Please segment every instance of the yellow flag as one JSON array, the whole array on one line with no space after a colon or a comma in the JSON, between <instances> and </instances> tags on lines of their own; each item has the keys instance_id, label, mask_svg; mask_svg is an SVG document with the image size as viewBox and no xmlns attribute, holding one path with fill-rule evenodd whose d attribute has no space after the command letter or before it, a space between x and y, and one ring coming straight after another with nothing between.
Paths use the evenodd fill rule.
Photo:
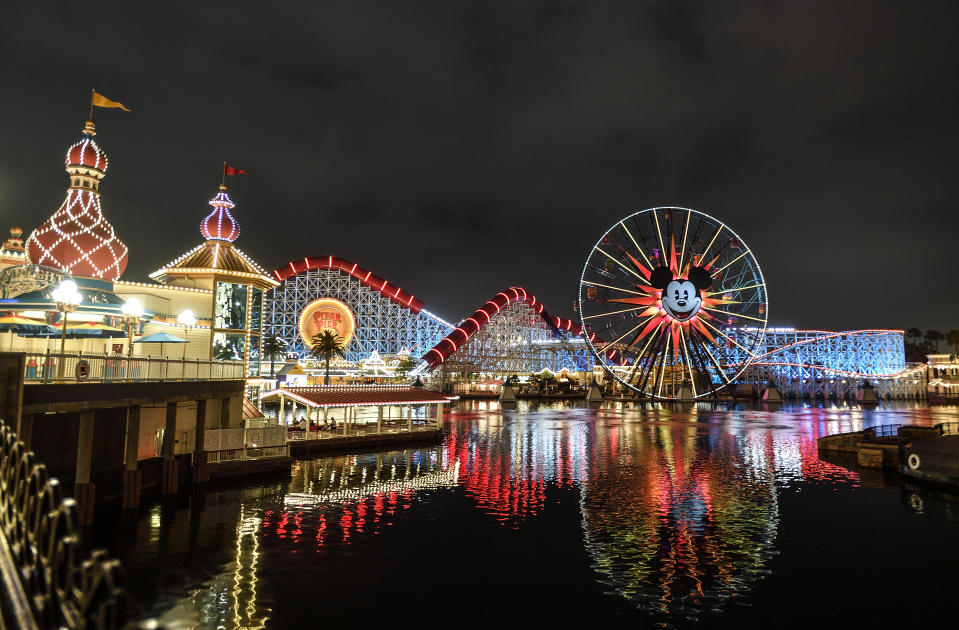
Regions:
<instances>
[{"instance_id":1,"label":"yellow flag","mask_svg":"<svg viewBox=\"0 0 959 630\"><path fill-rule=\"evenodd\" d=\"M127 112L132 111L119 102L113 101L98 93L94 90L92 93L92 106L104 108L119 108Z\"/></svg>"}]
</instances>

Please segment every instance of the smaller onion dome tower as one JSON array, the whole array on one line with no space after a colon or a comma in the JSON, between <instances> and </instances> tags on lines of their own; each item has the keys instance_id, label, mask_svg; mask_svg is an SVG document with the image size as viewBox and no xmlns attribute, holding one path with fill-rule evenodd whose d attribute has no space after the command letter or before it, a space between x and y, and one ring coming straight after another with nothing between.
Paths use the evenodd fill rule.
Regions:
<instances>
[{"instance_id":1,"label":"smaller onion dome tower","mask_svg":"<svg viewBox=\"0 0 959 630\"><path fill-rule=\"evenodd\" d=\"M231 213L235 205L228 195L226 186L221 182L218 193L209 203L213 209L200 223L200 233L205 241L149 275L151 279L161 284L210 291L212 321L209 358L229 358L246 361L249 375L258 375L264 292L274 288L280 284L255 261L234 244L240 233L239 223Z\"/></svg>"},{"instance_id":2,"label":"smaller onion dome tower","mask_svg":"<svg viewBox=\"0 0 959 630\"><path fill-rule=\"evenodd\" d=\"M88 119L83 130L84 137L68 149L64 168L71 177L66 199L51 217L32 232L26 243L26 257L31 263L60 269L68 274L114 281L119 279L128 264L128 248L117 236L112 225L106 220L101 209L99 184L105 175L108 165L108 158L92 138L96 133L93 121Z\"/></svg>"},{"instance_id":3,"label":"smaller onion dome tower","mask_svg":"<svg viewBox=\"0 0 959 630\"><path fill-rule=\"evenodd\" d=\"M219 193L208 203L213 207L213 211L201 221L200 227L201 235L208 240L220 240L232 243L236 240L240 232L239 225L229 211L236 206L228 196L226 186L221 183Z\"/></svg>"}]
</instances>

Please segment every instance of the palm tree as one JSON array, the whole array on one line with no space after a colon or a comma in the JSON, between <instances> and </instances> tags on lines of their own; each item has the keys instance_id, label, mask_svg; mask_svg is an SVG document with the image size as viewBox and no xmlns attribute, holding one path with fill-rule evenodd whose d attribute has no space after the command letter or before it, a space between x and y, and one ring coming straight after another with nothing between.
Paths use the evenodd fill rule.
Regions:
<instances>
[{"instance_id":1,"label":"palm tree","mask_svg":"<svg viewBox=\"0 0 959 630\"><path fill-rule=\"evenodd\" d=\"M275 377L275 358L284 356L286 348L286 344L274 332L262 338L262 351L263 357L270 360L271 371L270 376L271 379Z\"/></svg>"},{"instance_id":2,"label":"palm tree","mask_svg":"<svg viewBox=\"0 0 959 630\"><path fill-rule=\"evenodd\" d=\"M395 372L400 378L406 377L408 373L416 367L416 361L409 357L403 357L398 363L395 368Z\"/></svg>"},{"instance_id":3,"label":"palm tree","mask_svg":"<svg viewBox=\"0 0 959 630\"><path fill-rule=\"evenodd\" d=\"M946 335L948 343L952 344L956 352L956 356L959 357L959 330L954 329L949 331L950 332Z\"/></svg>"},{"instance_id":4,"label":"palm tree","mask_svg":"<svg viewBox=\"0 0 959 630\"><path fill-rule=\"evenodd\" d=\"M926 340L933 344L935 348L935 352L938 353L939 349L938 342L945 339L945 335L937 330L930 329L926 331L924 336Z\"/></svg>"},{"instance_id":5,"label":"palm tree","mask_svg":"<svg viewBox=\"0 0 959 630\"><path fill-rule=\"evenodd\" d=\"M344 347L340 336L328 329L324 329L311 338L311 348L310 352L313 357L318 359L322 358L325 362L325 376L324 385L329 385L330 360L335 356L340 356L345 359Z\"/></svg>"},{"instance_id":6,"label":"palm tree","mask_svg":"<svg viewBox=\"0 0 959 630\"><path fill-rule=\"evenodd\" d=\"M916 327L912 327L905 331L906 335L912 338L912 342L918 346L918 339L922 338L923 334L922 330Z\"/></svg>"}]
</instances>

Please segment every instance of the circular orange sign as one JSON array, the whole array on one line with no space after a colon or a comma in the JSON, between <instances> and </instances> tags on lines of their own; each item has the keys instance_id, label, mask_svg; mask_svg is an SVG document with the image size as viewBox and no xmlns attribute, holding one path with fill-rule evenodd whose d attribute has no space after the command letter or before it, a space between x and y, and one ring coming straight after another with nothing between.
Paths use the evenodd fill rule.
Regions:
<instances>
[{"instance_id":1,"label":"circular orange sign","mask_svg":"<svg viewBox=\"0 0 959 630\"><path fill-rule=\"evenodd\" d=\"M339 337L344 348L347 347L355 331L355 319L349 307L341 301L331 298L322 298L309 303L303 310L299 318L298 330L302 339L309 348L312 344L312 338L324 330L330 330Z\"/></svg>"}]
</instances>

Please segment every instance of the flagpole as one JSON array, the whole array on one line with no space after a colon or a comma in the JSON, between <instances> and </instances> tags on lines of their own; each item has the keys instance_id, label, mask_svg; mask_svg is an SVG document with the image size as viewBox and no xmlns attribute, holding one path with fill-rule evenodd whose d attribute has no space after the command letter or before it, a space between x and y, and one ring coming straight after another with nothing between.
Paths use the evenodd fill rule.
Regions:
<instances>
[{"instance_id":1,"label":"flagpole","mask_svg":"<svg viewBox=\"0 0 959 630\"><path fill-rule=\"evenodd\" d=\"M90 105L89 120L93 122L93 115L94 101L95 93L96 95L95 89L91 89L91 100Z\"/></svg>"},{"instance_id":2,"label":"flagpole","mask_svg":"<svg viewBox=\"0 0 959 630\"><path fill-rule=\"evenodd\" d=\"M223 169L221 179L221 186L225 186L225 180L226 168L227 164L225 161L223 164Z\"/></svg>"}]
</instances>

